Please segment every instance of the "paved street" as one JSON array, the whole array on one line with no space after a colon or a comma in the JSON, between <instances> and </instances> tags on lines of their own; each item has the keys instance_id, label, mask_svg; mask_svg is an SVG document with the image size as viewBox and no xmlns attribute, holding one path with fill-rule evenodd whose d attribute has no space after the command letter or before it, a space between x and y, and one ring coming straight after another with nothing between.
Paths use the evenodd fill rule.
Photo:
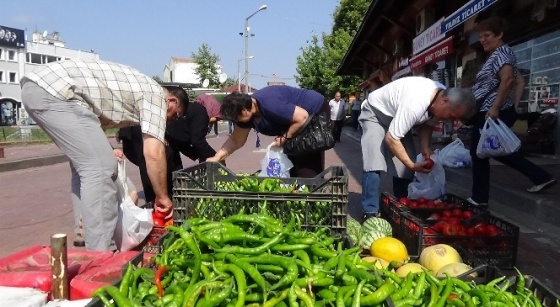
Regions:
<instances>
[{"instance_id":1,"label":"paved street","mask_svg":"<svg viewBox=\"0 0 560 307\"><path fill-rule=\"evenodd\" d=\"M0 171L0 194L2 198L0 202L0 258L34 244L49 244L49 237L55 233L67 233L71 238L73 225L69 191L70 174L67 162L52 165L9 171ZM521 230L517 266L526 274L534 275L540 280L556 289L560 289L560 242L558 236L560 228L494 200L491 204L491 212L520 226ZM326 154L327 165L346 165L349 176L349 213L357 218L360 214L361 172L360 144L356 141L356 136L346 132L340 143ZM227 162L228 167L236 172L254 172L260 168L259 163L263 157L266 146L272 142L272 138L260 135L261 149L255 148L256 134L252 132L245 146L229 158ZM60 156L60 151L52 145L32 145L22 148L6 148L6 158L0 160L0 164L10 160L27 159L43 155L50 156ZM448 172L448 191L466 197L470 183L456 180L461 176ZM209 137L209 144L217 150L227 138L227 134L223 126L219 137ZM127 170L138 188L141 187L137 168L129 162ZM384 178L382 190L390 191L390 180ZM196 163L184 158L185 168ZM553 198L560 193L551 191ZM550 166L558 170L558 165L554 164ZM469 170L458 170L465 172Z\"/></svg>"}]
</instances>

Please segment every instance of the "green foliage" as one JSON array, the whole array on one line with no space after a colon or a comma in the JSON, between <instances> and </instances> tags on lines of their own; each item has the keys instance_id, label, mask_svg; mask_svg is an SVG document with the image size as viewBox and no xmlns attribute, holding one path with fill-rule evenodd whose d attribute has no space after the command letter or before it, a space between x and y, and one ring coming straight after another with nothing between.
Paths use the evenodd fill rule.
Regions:
<instances>
[{"instance_id":1,"label":"green foliage","mask_svg":"<svg viewBox=\"0 0 560 307\"><path fill-rule=\"evenodd\" d=\"M221 103L222 103L224 98L226 98L224 97L228 95L224 94L215 94L217 95L213 95L216 99L217 100Z\"/></svg>"},{"instance_id":2,"label":"green foliage","mask_svg":"<svg viewBox=\"0 0 560 307\"><path fill-rule=\"evenodd\" d=\"M220 58L217 54L213 54L210 47L204 42L199 48L197 53L192 53L191 57L196 64L198 64L195 69L195 73L200 77L201 84L203 80L208 79L209 81L209 88L219 88L220 86L219 79L218 64L217 64Z\"/></svg>"},{"instance_id":3,"label":"green foliage","mask_svg":"<svg viewBox=\"0 0 560 307\"><path fill-rule=\"evenodd\" d=\"M307 46L301 48L302 54L297 57L297 72L296 81L300 87L305 88L313 89L323 94L327 97L333 97L338 90L345 96L352 91L356 91L358 85L361 81L361 76L340 76L336 75L336 71L351 43L353 38L362 22L371 0L340 0L340 4L335 9L333 15L333 27L330 34L323 33L320 40L317 35L313 35Z\"/></svg>"}]
</instances>

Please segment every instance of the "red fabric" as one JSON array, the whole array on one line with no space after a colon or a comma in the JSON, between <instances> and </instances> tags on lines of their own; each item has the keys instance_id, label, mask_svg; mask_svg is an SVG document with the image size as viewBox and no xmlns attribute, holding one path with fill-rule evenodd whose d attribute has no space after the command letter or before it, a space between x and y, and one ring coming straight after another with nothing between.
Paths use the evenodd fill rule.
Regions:
<instances>
[{"instance_id":1,"label":"red fabric","mask_svg":"<svg viewBox=\"0 0 560 307\"><path fill-rule=\"evenodd\" d=\"M83 273L78 275L70 281L70 299L75 300L89 298L95 290L103 286L109 285L113 285L120 281L125 270L126 270L126 263L139 254L137 251L128 251L119 253L103 262L103 265L90 269Z\"/></svg>"},{"instance_id":2,"label":"red fabric","mask_svg":"<svg viewBox=\"0 0 560 307\"><path fill-rule=\"evenodd\" d=\"M213 96L212 95L200 94L195 100L195 102L204 106L207 112L209 118L216 117L217 119L221 119L222 118L220 110L221 105L219 101Z\"/></svg>"},{"instance_id":3,"label":"red fabric","mask_svg":"<svg viewBox=\"0 0 560 307\"><path fill-rule=\"evenodd\" d=\"M6 257L0 260L0 286L17 287L30 287L39 289L46 292L51 292L52 276L50 262L51 251L50 247L42 246L34 246ZM99 252L79 250L67 250L68 276L69 280L89 269L100 266L103 262L112 257L113 252Z\"/></svg>"}]
</instances>

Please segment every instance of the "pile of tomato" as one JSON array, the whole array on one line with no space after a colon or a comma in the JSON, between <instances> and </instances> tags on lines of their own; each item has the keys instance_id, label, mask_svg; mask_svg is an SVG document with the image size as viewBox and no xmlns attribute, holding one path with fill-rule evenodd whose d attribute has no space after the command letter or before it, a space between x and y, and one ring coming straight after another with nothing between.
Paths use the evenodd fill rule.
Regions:
<instances>
[{"instance_id":1,"label":"pile of tomato","mask_svg":"<svg viewBox=\"0 0 560 307\"><path fill-rule=\"evenodd\" d=\"M430 215L429 220L436 221L426 232L428 234L436 232L448 236L497 236L504 235L503 231L494 224L481 221L473 224L474 225L469 225L470 220L474 217L474 213L469 210L465 210L458 208L451 210L445 210L438 213L436 211Z\"/></svg>"},{"instance_id":2,"label":"pile of tomato","mask_svg":"<svg viewBox=\"0 0 560 307\"><path fill-rule=\"evenodd\" d=\"M460 207L462 206L459 204L451 203L447 203L443 201L439 200L429 200L423 197L420 197L416 199L410 199L406 197L402 197L398 200L401 204L411 209L448 209Z\"/></svg>"}]
</instances>

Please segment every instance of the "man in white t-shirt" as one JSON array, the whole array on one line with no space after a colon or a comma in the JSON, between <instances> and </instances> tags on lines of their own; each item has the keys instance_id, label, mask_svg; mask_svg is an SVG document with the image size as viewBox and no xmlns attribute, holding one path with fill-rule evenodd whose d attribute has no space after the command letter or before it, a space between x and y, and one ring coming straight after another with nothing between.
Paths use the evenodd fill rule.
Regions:
<instances>
[{"instance_id":1,"label":"man in white t-shirt","mask_svg":"<svg viewBox=\"0 0 560 307\"><path fill-rule=\"evenodd\" d=\"M426 173L431 170L424 167L424 163L414 163L417 154L411 132L415 127L420 140L420 152L425 156L430 156L432 152L430 145L433 126L440 120L461 120L470 117L475 111L475 99L471 91L467 89L453 88L448 89L440 83L424 77L405 77L392 82L370 93L367 100L363 103L359 120L363 130L361 141L363 158L362 193L362 207L366 218L378 214L380 171L384 171L393 176L393 194L398 197L407 196L407 188L412 179L415 171Z\"/></svg>"},{"instance_id":2,"label":"man in white t-shirt","mask_svg":"<svg viewBox=\"0 0 560 307\"><path fill-rule=\"evenodd\" d=\"M330 113L331 126L333 135L336 142L340 142L340 139L344 120L346 113L346 103L341 97L341 92L336 92L334 99L329 101Z\"/></svg>"}]
</instances>

